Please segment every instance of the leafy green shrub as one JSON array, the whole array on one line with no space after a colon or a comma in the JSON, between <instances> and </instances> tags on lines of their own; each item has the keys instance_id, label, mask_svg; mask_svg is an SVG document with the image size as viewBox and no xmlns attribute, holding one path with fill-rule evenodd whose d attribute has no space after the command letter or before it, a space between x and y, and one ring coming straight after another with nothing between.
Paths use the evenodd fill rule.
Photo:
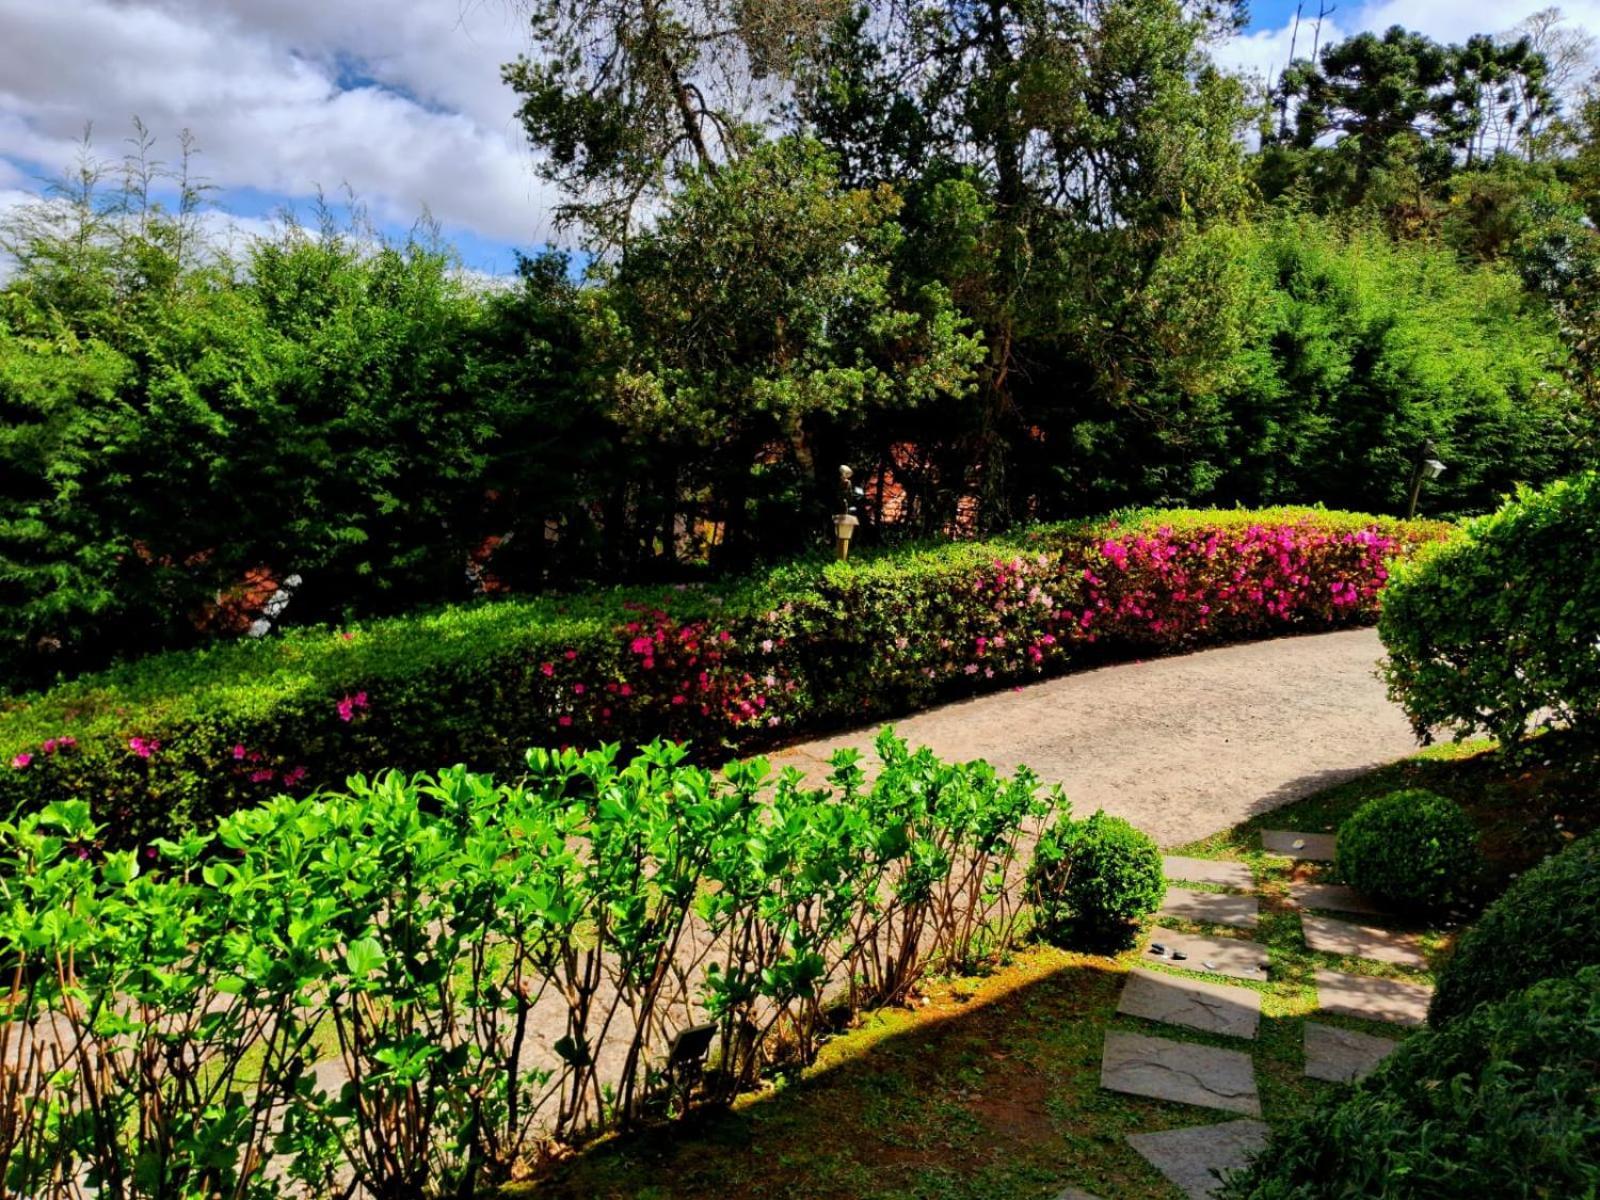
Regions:
<instances>
[{"instance_id":1,"label":"leafy green shrub","mask_svg":"<svg viewBox=\"0 0 1600 1200\"><path fill-rule=\"evenodd\" d=\"M1402 789L1370 800L1340 826L1337 843L1337 868L1350 885L1400 910L1438 912L1461 902L1471 894L1481 867L1476 831L1467 815L1456 802L1424 789Z\"/></svg>"},{"instance_id":2,"label":"leafy green shrub","mask_svg":"<svg viewBox=\"0 0 1600 1200\"><path fill-rule=\"evenodd\" d=\"M1403 705L1421 737L1438 727L1453 728L1458 738L1483 729L1509 745L1522 738L1534 716L1581 726L1600 724L1600 473L1591 471L1537 492L1525 490L1493 515L1470 522L1461 539L1435 546L1398 568L1384 599L1379 629L1389 655L1385 671L1391 697Z\"/></svg>"},{"instance_id":3,"label":"leafy green shrub","mask_svg":"<svg viewBox=\"0 0 1600 1200\"><path fill-rule=\"evenodd\" d=\"M1444 527L1309 510L1262 513L1165 513L1032 531L1012 540L907 550L860 562L793 565L717 588L643 588L467 606L336 630L300 629L276 638L158 656L34 696L0 703L0 815L69 795L90 800L98 818L129 842L157 836L289 789L297 793L341 779L353 769L426 769L442 762L501 772L516 768L527 744L694 739L701 754L733 753L800 732L869 721L953 697L1040 677L1085 661L1286 631L1338 628L1371 619L1390 558L1443 533Z\"/></svg>"},{"instance_id":4,"label":"leafy green shrub","mask_svg":"<svg viewBox=\"0 0 1600 1200\"><path fill-rule=\"evenodd\" d=\"M1600 833L1591 834L1518 878L1461 937L1454 954L1441 970L1429 1017L1435 1026L1466 1014L1482 1003L1496 1001L1543 978L1567 974L1580 965L1600 964Z\"/></svg>"},{"instance_id":5,"label":"leafy green shrub","mask_svg":"<svg viewBox=\"0 0 1600 1200\"><path fill-rule=\"evenodd\" d=\"M869 787L853 750L836 755L831 787L807 789L795 770L773 779L765 761L737 762L719 776L685 763L683 747L656 743L621 765L615 749L527 753L527 779L511 786L456 768L435 776L352 778L341 793L275 800L222 818L215 832L104 855L87 803L60 802L0 829L0 961L20 986L0 1012L0 1180L7 1195L70 1198L85 1177L121 1197L341 1194L353 1183L370 1196L470 1195L480 1179L503 1180L550 1138L566 1142L610 1123L630 1124L665 1091L659 1072L670 1033L692 1019L716 1027L710 1095L724 1100L766 1066L778 1040L808 1056L825 1026L824 1001L862 1006L903 995L933 961L962 969L1010 944L1021 907L1012 876L1023 827L1050 819L1060 801L1025 770L1003 779L984 763L947 764L886 734L877 743L884 765Z\"/></svg>"},{"instance_id":6,"label":"leafy green shrub","mask_svg":"<svg viewBox=\"0 0 1600 1200\"><path fill-rule=\"evenodd\" d=\"M1310 1114L1277 1127L1269 1144L1244 1174L1230 1181L1220 1194L1228 1200L1341 1200L1347 1197L1400 1200L1526 1196L1585 1197L1600 1189L1600 1090L1595 1087L1595 1063L1600 1060L1600 968L1586 968L1574 978L1548 980L1443 1027L1411 1037L1353 1092L1330 1099Z\"/></svg>"},{"instance_id":7,"label":"leafy green shrub","mask_svg":"<svg viewBox=\"0 0 1600 1200\"><path fill-rule=\"evenodd\" d=\"M1123 820L1098 811L1083 821L1059 821L1041 836L1028 877L1029 895L1040 931L1050 939L1092 949L1126 945L1140 920L1161 906L1166 887L1161 855L1152 839Z\"/></svg>"}]
</instances>

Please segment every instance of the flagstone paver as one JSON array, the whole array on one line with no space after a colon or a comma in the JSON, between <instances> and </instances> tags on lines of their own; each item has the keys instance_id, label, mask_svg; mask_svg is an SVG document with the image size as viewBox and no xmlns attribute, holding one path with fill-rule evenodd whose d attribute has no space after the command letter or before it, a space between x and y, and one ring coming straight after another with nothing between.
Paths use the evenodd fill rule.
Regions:
<instances>
[{"instance_id":1,"label":"flagstone paver","mask_svg":"<svg viewBox=\"0 0 1600 1200\"><path fill-rule=\"evenodd\" d=\"M1199 859L1181 856L1168 856L1163 859L1163 869L1167 880L1210 884L1248 890L1253 887L1253 877L1250 867L1246 863Z\"/></svg>"},{"instance_id":2,"label":"flagstone paver","mask_svg":"<svg viewBox=\"0 0 1600 1200\"><path fill-rule=\"evenodd\" d=\"M1212 1033L1254 1039L1260 1022L1261 993L1248 988L1180 977L1136 968L1129 975L1123 989L1117 1011L1123 1014Z\"/></svg>"},{"instance_id":3,"label":"flagstone paver","mask_svg":"<svg viewBox=\"0 0 1600 1200\"><path fill-rule=\"evenodd\" d=\"M1257 1116L1261 1115L1252 1058L1245 1052L1109 1030L1106 1034L1100 1085L1108 1090Z\"/></svg>"},{"instance_id":4,"label":"flagstone paver","mask_svg":"<svg viewBox=\"0 0 1600 1200\"><path fill-rule=\"evenodd\" d=\"M1385 910L1376 901L1352 888L1343 885L1316 883L1292 883L1289 887L1290 899L1301 908L1364 915L1384 915Z\"/></svg>"},{"instance_id":5,"label":"flagstone paver","mask_svg":"<svg viewBox=\"0 0 1600 1200\"><path fill-rule=\"evenodd\" d=\"M1318 833L1274 830L1264 830L1261 835L1263 848L1267 853L1286 856L1301 860L1331 862L1336 858L1336 835L1329 833Z\"/></svg>"},{"instance_id":6,"label":"flagstone paver","mask_svg":"<svg viewBox=\"0 0 1600 1200\"><path fill-rule=\"evenodd\" d=\"M1210 1200L1220 1186L1222 1173L1240 1169L1267 1144L1269 1130L1266 1124L1257 1120L1238 1120L1216 1125L1197 1126L1157 1132L1127 1135L1127 1142L1191 1200Z\"/></svg>"},{"instance_id":7,"label":"flagstone paver","mask_svg":"<svg viewBox=\"0 0 1600 1200\"><path fill-rule=\"evenodd\" d=\"M1308 1021L1304 1026L1304 1072L1307 1077L1337 1082L1352 1082L1365 1076L1398 1047L1399 1041Z\"/></svg>"},{"instance_id":8,"label":"flagstone paver","mask_svg":"<svg viewBox=\"0 0 1600 1200\"><path fill-rule=\"evenodd\" d=\"M1328 917L1302 913L1301 922L1307 946L1315 951L1368 959L1407 967L1426 968L1426 961L1418 935L1351 923Z\"/></svg>"},{"instance_id":9,"label":"flagstone paver","mask_svg":"<svg viewBox=\"0 0 1600 1200\"><path fill-rule=\"evenodd\" d=\"M1178 917L1189 920L1249 928L1256 927L1259 917L1259 903L1256 897L1200 891L1170 885L1160 912L1161 916Z\"/></svg>"},{"instance_id":10,"label":"flagstone paver","mask_svg":"<svg viewBox=\"0 0 1600 1200\"><path fill-rule=\"evenodd\" d=\"M1169 953L1160 960L1185 970L1218 974L1247 980L1264 981L1268 978L1266 948L1259 943L1250 940L1209 935L1180 933L1169 928L1157 927L1151 931L1150 943L1163 945ZM1173 961L1170 954L1174 949L1188 956L1182 961Z\"/></svg>"},{"instance_id":11,"label":"flagstone paver","mask_svg":"<svg viewBox=\"0 0 1600 1200\"><path fill-rule=\"evenodd\" d=\"M1331 1013L1407 1026L1420 1026L1425 1022L1433 989L1428 985L1397 980L1348 974L1319 968L1314 972L1320 1010Z\"/></svg>"}]
</instances>

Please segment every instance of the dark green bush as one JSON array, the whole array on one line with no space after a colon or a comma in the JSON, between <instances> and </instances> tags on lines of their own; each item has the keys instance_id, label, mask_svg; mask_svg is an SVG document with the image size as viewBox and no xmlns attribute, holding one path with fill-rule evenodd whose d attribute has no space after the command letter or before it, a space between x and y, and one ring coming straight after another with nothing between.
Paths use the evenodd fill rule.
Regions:
<instances>
[{"instance_id":1,"label":"dark green bush","mask_svg":"<svg viewBox=\"0 0 1600 1200\"><path fill-rule=\"evenodd\" d=\"M356 769L421 769L456 761L480 770L511 771L528 744L687 739L711 758L809 730L867 722L941 700L1059 672L1084 661L1287 631L1339 628L1371 619L1390 558L1443 533L1443 527L1308 510L1166 513L1039 530L1006 541L948 544L846 563L806 563L711 588L621 589L582 596L484 603L335 630L313 629L152 658L34 696L0 702L0 815L69 795L90 800L100 821L129 841L193 825L286 788L298 792L337 781Z\"/></svg>"},{"instance_id":2,"label":"dark green bush","mask_svg":"<svg viewBox=\"0 0 1600 1200\"><path fill-rule=\"evenodd\" d=\"M1600 725L1600 474L1592 471L1537 492L1524 491L1495 514L1469 523L1463 538L1432 548L1398 570L1385 596L1379 627L1388 655L1386 673L1391 697L1402 704L1422 737L1437 727L1453 728L1459 738L1483 729L1509 745L1518 741L1536 715L1577 726Z\"/></svg>"},{"instance_id":3,"label":"dark green bush","mask_svg":"<svg viewBox=\"0 0 1600 1200\"><path fill-rule=\"evenodd\" d=\"M1340 827L1337 844L1337 868L1349 884L1401 911L1437 912L1458 904L1472 894L1482 866L1475 829L1466 814L1454 801L1424 789L1403 789L1368 801Z\"/></svg>"},{"instance_id":4,"label":"dark green bush","mask_svg":"<svg viewBox=\"0 0 1600 1200\"><path fill-rule=\"evenodd\" d=\"M1166 887L1161 855L1152 839L1122 819L1097 812L1083 821L1061 820L1041 836L1028 877L1029 899L1034 906L1038 930L1050 940L1084 949L1116 948L1128 943L1139 921L1161 906Z\"/></svg>"},{"instance_id":5,"label":"dark green bush","mask_svg":"<svg viewBox=\"0 0 1600 1200\"><path fill-rule=\"evenodd\" d=\"M1587 968L1572 978L1546 981L1437 1030L1414 1035L1352 1093L1330 1099L1310 1114L1279 1126L1249 1171L1231 1181L1220 1194L1227 1200L1479 1200L1519 1197L1593 1198L1600 1187L1600 1088L1596 1088L1596 1063L1600 1061L1600 969Z\"/></svg>"},{"instance_id":6,"label":"dark green bush","mask_svg":"<svg viewBox=\"0 0 1600 1200\"><path fill-rule=\"evenodd\" d=\"M1600 833L1589 835L1521 876L1462 936L1452 957L1441 971L1429 1018L1436 1025L1470 1013L1478 1004L1498 1000L1541 979L1567 974L1581 965L1600 964Z\"/></svg>"}]
</instances>

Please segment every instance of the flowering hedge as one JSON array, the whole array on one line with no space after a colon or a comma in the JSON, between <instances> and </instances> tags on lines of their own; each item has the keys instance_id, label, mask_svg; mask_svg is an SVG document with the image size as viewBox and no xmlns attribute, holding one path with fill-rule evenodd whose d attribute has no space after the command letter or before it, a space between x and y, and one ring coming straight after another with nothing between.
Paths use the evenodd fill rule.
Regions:
<instances>
[{"instance_id":1,"label":"flowering hedge","mask_svg":"<svg viewBox=\"0 0 1600 1200\"><path fill-rule=\"evenodd\" d=\"M133 842L285 791L305 791L367 768L423 769L455 761L483 770L513 770L530 743L689 739L706 755L748 750L808 731L866 721L1119 656L1176 651L1214 642L1371 623L1390 558L1447 535L1448 527L1308 509L1262 512L1166 512L1030 530L1006 540L903 551L860 562L793 565L724 586L617 590L580 597L504 601L334 630L300 630L276 640L164 655L0 706L0 814L70 795L88 799L102 822Z\"/></svg>"}]
</instances>

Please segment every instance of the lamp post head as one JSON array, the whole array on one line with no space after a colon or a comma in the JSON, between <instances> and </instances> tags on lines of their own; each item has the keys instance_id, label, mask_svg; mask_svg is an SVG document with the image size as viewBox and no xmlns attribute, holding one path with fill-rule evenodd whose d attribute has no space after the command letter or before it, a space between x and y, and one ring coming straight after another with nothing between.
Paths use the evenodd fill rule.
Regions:
<instances>
[{"instance_id":1,"label":"lamp post head","mask_svg":"<svg viewBox=\"0 0 1600 1200\"><path fill-rule=\"evenodd\" d=\"M1437 479L1446 469L1446 464L1436 458L1430 457L1423 462L1422 467L1424 476L1428 479Z\"/></svg>"}]
</instances>

